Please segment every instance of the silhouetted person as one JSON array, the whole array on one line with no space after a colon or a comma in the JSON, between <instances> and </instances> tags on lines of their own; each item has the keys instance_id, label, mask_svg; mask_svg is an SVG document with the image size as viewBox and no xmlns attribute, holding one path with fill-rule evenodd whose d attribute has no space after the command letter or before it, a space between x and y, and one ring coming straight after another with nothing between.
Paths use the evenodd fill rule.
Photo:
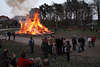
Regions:
<instances>
[{"instance_id":1,"label":"silhouetted person","mask_svg":"<svg viewBox=\"0 0 100 67\"><path fill-rule=\"evenodd\" d=\"M62 46L63 40L59 39L61 38L56 38L56 42L58 50L58 55L61 55L62 51Z\"/></svg>"},{"instance_id":2,"label":"silhouetted person","mask_svg":"<svg viewBox=\"0 0 100 67\"><path fill-rule=\"evenodd\" d=\"M70 59L70 50L71 46L69 41L66 41L65 48L64 46L65 53L67 56L67 60L69 63Z\"/></svg>"},{"instance_id":3,"label":"silhouetted person","mask_svg":"<svg viewBox=\"0 0 100 67\"><path fill-rule=\"evenodd\" d=\"M61 41L61 55L63 55L63 49L64 43L63 42L64 38L62 36Z\"/></svg>"},{"instance_id":4,"label":"silhouetted person","mask_svg":"<svg viewBox=\"0 0 100 67\"><path fill-rule=\"evenodd\" d=\"M30 53L33 53L34 51L34 41L31 36L29 42L30 49Z\"/></svg>"},{"instance_id":5,"label":"silhouetted person","mask_svg":"<svg viewBox=\"0 0 100 67\"><path fill-rule=\"evenodd\" d=\"M44 57L47 58L48 56L48 51L49 47L48 46L48 42L47 38L44 38L42 41L42 46L41 46L43 51Z\"/></svg>"},{"instance_id":6,"label":"silhouetted person","mask_svg":"<svg viewBox=\"0 0 100 67\"><path fill-rule=\"evenodd\" d=\"M84 51L85 43L85 39L82 37L81 36L78 40L79 44L80 42L80 47L82 51Z\"/></svg>"},{"instance_id":7,"label":"silhouetted person","mask_svg":"<svg viewBox=\"0 0 100 67\"><path fill-rule=\"evenodd\" d=\"M15 32L12 32L13 39L14 41L16 36Z\"/></svg>"},{"instance_id":8,"label":"silhouetted person","mask_svg":"<svg viewBox=\"0 0 100 67\"><path fill-rule=\"evenodd\" d=\"M11 32L7 32L8 40L10 40Z\"/></svg>"},{"instance_id":9,"label":"silhouetted person","mask_svg":"<svg viewBox=\"0 0 100 67\"><path fill-rule=\"evenodd\" d=\"M2 39L0 39L0 48L2 48Z\"/></svg>"},{"instance_id":10,"label":"silhouetted person","mask_svg":"<svg viewBox=\"0 0 100 67\"><path fill-rule=\"evenodd\" d=\"M75 37L73 37L72 40L73 49L75 52L76 49L77 41Z\"/></svg>"},{"instance_id":11,"label":"silhouetted person","mask_svg":"<svg viewBox=\"0 0 100 67\"><path fill-rule=\"evenodd\" d=\"M53 43L52 49L52 53L55 60L56 58L56 43Z\"/></svg>"}]
</instances>

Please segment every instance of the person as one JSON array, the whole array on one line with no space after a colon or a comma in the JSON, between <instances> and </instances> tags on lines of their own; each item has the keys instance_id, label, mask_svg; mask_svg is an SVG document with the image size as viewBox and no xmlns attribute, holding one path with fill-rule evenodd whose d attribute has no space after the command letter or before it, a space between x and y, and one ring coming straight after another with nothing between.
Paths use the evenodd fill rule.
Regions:
<instances>
[{"instance_id":1,"label":"person","mask_svg":"<svg viewBox=\"0 0 100 67\"><path fill-rule=\"evenodd\" d=\"M49 62L48 58L44 58L43 61L43 67L49 67L50 66L50 62Z\"/></svg>"},{"instance_id":2,"label":"person","mask_svg":"<svg viewBox=\"0 0 100 67\"><path fill-rule=\"evenodd\" d=\"M63 40L62 51L62 56L64 53L64 47L66 42L66 38L64 36Z\"/></svg>"},{"instance_id":3,"label":"person","mask_svg":"<svg viewBox=\"0 0 100 67\"><path fill-rule=\"evenodd\" d=\"M13 39L14 41L16 36L15 32L12 32Z\"/></svg>"},{"instance_id":4,"label":"person","mask_svg":"<svg viewBox=\"0 0 100 67\"><path fill-rule=\"evenodd\" d=\"M44 57L47 58L48 56L48 47L49 49L48 45L48 41L46 37L43 39L42 40L42 46L41 47L43 51Z\"/></svg>"},{"instance_id":5,"label":"person","mask_svg":"<svg viewBox=\"0 0 100 67\"><path fill-rule=\"evenodd\" d=\"M61 41L61 52L60 50L61 54L62 56L63 54L63 49L64 43L63 42L64 38L62 36Z\"/></svg>"},{"instance_id":6,"label":"person","mask_svg":"<svg viewBox=\"0 0 100 67\"><path fill-rule=\"evenodd\" d=\"M53 43L52 49L52 53L54 57L55 60L56 58L56 43Z\"/></svg>"},{"instance_id":7,"label":"person","mask_svg":"<svg viewBox=\"0 0 100 67\"><path fill-rule=\"evenodd\" d=\"M0 67L9 67L10 66L10 62L9 51L8 49L4 49L3 53L0 54L0 61L1 59L0 63Z\"/></svg>"},{"instance_id":8,"label":"person","mask_svg":"<svg viewBox=\"0 0 100 67\"><path fill-rule=\"evenodd\" d=\"M29 60L31 59L26 58L26 53L23 51L22 50L21 56L18 60L17 65L19 67L31 67L34 63L33 59Z\"/></svg>"},{"instance_id":9,"label":"person","mask_svg":"<svg viewBox=\"0 0 100 67\"><path fill-rule=\"evenodd\" d=\"M96 47L95 46L96 37L94 35L92 38L92 47Z\"/></svg>"},{"instance_id":10,"label":"person","mask_svg":"<svg viewBox=\"0 0 100 67\"><path fill-rule=\"evenodd\" d=\"M81 36L78 40L78 41L80 45L81 51L84 51L85 43L85 39L82 37Z\"/></svg>"},{"instance_id":11,"label":"person","mask_svg":"<svg viewBox=\"0 0 100 67\"><path fill-rule=\"evenodd\" d=\"M13 53L12 54L11 62L10 63L12 67L17 67L16 55L17 54Z\"/></svg>"},{"instance_id":12,"label":"person","mask_svg":"<svg viewBox=\"0 0 100 67\"><path fill-rule=\"evenodd\" d=\"M70 59L70 50L71 46L69 41L66 41L66 44L64 48L64 51L67 56L67 60L69 63Z\"/></svg>"},{"instance_id":13,"label":"person","mask_svg":"<svg viewBox=\"0 0 100 67\"><path fill-rule=\"evenodd\" d=\"M56 42L58 50L58 55L61 55L62 48L62 44L63 40L62 42L61 39L57 37L56 40Z\"/></svg>"},{"instance_id":14,"label":"person","mask_svg":"<svg viewBox=\"0 0 100 67\"><path fill-rule=\"evenodd\" d=\"M2 39L0 39L0 48L2 48Z\"/></svg>"},{"instance_id":15,"label":"person","mask_svg":"<svg viewBox=\"0 0 100 67\"><path fill-rule=\"evenodd\" d=\"M52 55L52 44L51 40L52 40L50 36L48 39L48 51L49 55Z\"/></svg>"},{"instance_id":16,"label":"person","mask_svg":"<svg viewBox=\"0 0 100 67\"><path fill-rule=\"evenodd\" d=\"M75 52L76 49L77 41L75 37L73 37L72 40L73 49Z\"/></svg>"},{"instance_id":17,"label":"person","mask_svg":"<svg viewBox=\"0 0 100 67\"><path fill-rule=\"evenodd\" d=\"M8 40L10 40L11 34L11 32L7 32Z\"/></svg>"},{"instance_id":18,"label":"person","mask_svg":"<svg viewBox=\"0 0 100 67\"><path fill-rule=\"evenodd\" d=\"M91 48L92 44L92 38L90 37L88 37L88 47Z\"/></svg>"},{"instance_id":19,"label":"person","mask_svg":"<svg viewBox=\"0 0 100 67\"><path fill-rule=\"evenodd\" d=\"M30 53L33 53L34 51L34 41L31 36L29 42L30 49Z\"/></svg>"},{"instance_id":20,"label":"person","mask_svg":"<svg viewBox=\"0 0 100 67\"><path fill-rule=\"evenodd\" d=\"M39 57L35 58L34 63L34 67L43 67L42 64L41 59L42 58Z\"/></svg>"},{"instance_id":21,"label":"person","mask_svg":"<svg viewBox=\"0 0 100 67\"><path fill-rule=\"evenodd\" d=\"M9 49L4 49L3 53L0 54L0 61L1 59L0 63L0 67L8 67L12 66L16 67L16 56L13 52L12 57L9 56Z\"/></svg>"}]
</instances>

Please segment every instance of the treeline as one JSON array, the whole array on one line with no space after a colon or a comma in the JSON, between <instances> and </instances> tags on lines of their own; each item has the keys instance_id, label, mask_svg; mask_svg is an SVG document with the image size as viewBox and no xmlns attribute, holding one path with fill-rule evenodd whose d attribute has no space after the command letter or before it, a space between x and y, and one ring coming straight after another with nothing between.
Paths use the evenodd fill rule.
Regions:
<instances>
[{"instance_id":1,"label":"treeline","mask_svg":"<svg viewBox=\"0 0 100 67\"><path fill-rule=\"evenodd\" d=\"M41 5L39 8L40 12L40 16L42 23L46 24L57 25L55 26L64 25L69 25L67 26L72 25L85 26L91 24L93 19L94 18L92 18L94 14L95 14L97 13L92 10L96 10L96 5L94 4L88 4L83 1L80 2L76 0L70 0L72 1L68 0L68 1L62 4L53 3L53 5L49 5L45 3L46 4Z\"/></svg>"}]
</instances>

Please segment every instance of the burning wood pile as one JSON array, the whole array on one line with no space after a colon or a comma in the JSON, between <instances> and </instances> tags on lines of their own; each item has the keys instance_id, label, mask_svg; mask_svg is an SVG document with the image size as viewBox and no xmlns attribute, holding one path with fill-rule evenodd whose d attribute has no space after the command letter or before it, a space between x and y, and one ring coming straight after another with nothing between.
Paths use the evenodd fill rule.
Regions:
<instances>
[{"instance_id":1,"label":"burning wood pile","mask_svg":"<svg viewBox=\"0 0 100 67\"><path fill-rule=\"evenodd\" d=\"M45 34L49 34L53 33L49 30L47 29L49 28L47 28L40 23L39 12L37 9L34 15L34 18L32 20L31 18L27 16L26 20L24 21L20 20L20 29L17 33L16 31L16 34L25 34L38 35Z\"/></svg>"}]
</instances>

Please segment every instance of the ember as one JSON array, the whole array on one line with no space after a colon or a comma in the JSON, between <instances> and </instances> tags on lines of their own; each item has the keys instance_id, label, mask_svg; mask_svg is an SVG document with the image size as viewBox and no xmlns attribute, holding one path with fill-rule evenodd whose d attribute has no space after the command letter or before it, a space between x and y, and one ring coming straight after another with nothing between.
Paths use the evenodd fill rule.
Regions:
<instances>
[{"instance_id":1,"label":"ember","mask_svg":"<svg viewBox=\"0 0 100 67\"><path fill-rule=\"evenodd\" d=\"M39 12L38 10L37 10L34 15L34 18L32 19L28 17L27 18L24 22L21 20L20 21L20 27L21 27L19 31L15 33L18 34L28 34L37 35L44 34L48 34L53 33L47 29L49 28L47 28L40 23Z\"/></svg>"}]
</instances>

